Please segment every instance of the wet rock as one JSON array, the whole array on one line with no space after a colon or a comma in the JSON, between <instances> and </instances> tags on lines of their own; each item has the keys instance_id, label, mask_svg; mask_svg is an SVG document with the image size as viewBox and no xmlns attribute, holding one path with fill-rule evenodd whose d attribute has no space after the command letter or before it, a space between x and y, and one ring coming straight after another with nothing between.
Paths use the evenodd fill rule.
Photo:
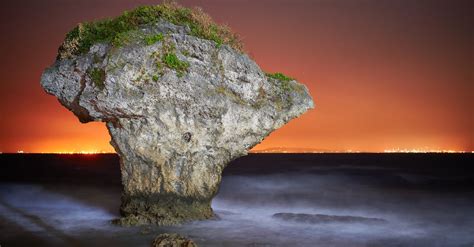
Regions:
<instances>
[{"instance_id":1,"label":"wet rock","mask_svg":"<svg viewBox=\"0 0 474 247\"><path fill-rule=\"evenodd\" d=\"M178 234L174 233L170 234L166 233L165 234L161 234L157 236L154 240L152 244L152 247L197 247L197 245L191 240Z\"/></svg>"},{"instance_id":2,"label":"wet rock","mask_svg":"<svg viewBox=\"0 0 474 247\"><path fill-rule=\"evenodd\" d=\"M338 216L334 215L314 214L292 213L277 213L272 216L273 218L285 221L292 222L311 224L315 224L338 223L353 223L376 224L382 224L387 222L386 220L378 218L371 218L356 216Z\"/></svg>"},{"instance_id":3,"label":"wet rock","mask_svg":"<svg viewBox=\"0 0 474 247\"><path fill-rule=\"evenodd\" d=\"M158 224L163 225L175 224L190 220L208 219L212 217L211 200L217 193L223 170L230 161L247 154L248 150L260 142L273 131L312 108L313 102L306 87L294 80L281 75L275 76L264 73L254 61L248 56L226 44L221 44L192 35L189 27L176 25L166 21L159 21L124 34L127 38L125 43L115 46L107 42L96 42L83 53L64 52L64 46L57 61L43 72L41 83L46 92L57 97L62 105L74 113L81 122L100 121L105 122L111 136L111 143L120 157L123 189L121 210L122 218L114 222L124 225ZM146 37L157 37L156 42L150 43Z\"/></svg>"}]
</instances>

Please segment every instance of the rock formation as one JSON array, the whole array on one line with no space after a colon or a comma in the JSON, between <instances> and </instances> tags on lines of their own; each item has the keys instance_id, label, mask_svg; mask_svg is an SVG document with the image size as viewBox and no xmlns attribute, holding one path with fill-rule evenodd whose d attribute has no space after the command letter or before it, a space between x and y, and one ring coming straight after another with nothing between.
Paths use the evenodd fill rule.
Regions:
<instances>
[{"instance_id":1,"label":"rock formation","mask_svg":"<svg viewBox=\"0 0 474 247\"><path fill-rule=\"evenodd\" d=\"M246 154L248 150L260 142L274 130L313 107L313 102L305 86L281 74L265 74L255 62L242 52L234 36L226 29L209 22L209 18L198 10L188 10L171 3L157 6L139 8L113 20L81 24L67 35L54 64L45 70L41 79L41 83L46 92L57 97L62 105L74 113L81 122L98 121L105 122L111 136L111 143L120 157L123 188L120 223L125 225L146 224L174 224L185 220L204 219L213 217L210 201L217 193L222 171L230 161Z\"/></svg>"},{"instance_id":2,"label":"rock formation","mask_svg":"<svg viewBox=\"0 0 474 247\"><path fill-rule=\"evenodd\" d=\"M277 213L272 216L273 218L285 221L301 223L312 224L316 224L339 223L350 223L373 224L380 224L387 223L387 221L383 219L377 218L372 218L356 216L343 216L333 215L315 214L293 213Z\"/></svg>"},{"instance_id":3,"label":"rock formation","mask_svg":"<svg viewBox=\"0 0 474 247\"><path fill-rule=\"evenodd\" d=\"M152 244L152 247L197 247L197 246L193 241L175 233L170 234L166 233L157 236L154 240Z\"/></svg>"}]
</instances>

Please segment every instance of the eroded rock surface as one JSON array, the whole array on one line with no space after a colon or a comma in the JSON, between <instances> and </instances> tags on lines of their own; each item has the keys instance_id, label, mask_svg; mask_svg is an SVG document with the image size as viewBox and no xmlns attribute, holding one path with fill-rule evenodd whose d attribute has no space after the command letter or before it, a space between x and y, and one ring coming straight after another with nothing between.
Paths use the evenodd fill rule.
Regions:
<instances>
[{"instance_id":1,"label":"eroded rock surface","mask_svg":"<svg viewBox=\"0 0 474 247\"><path fill-rule=\"evenodd\" d=\"M174 224L185 220L204 219L213 217L210 201L217 193L222 171L231 160L247 154L248 150L260 142L273 131L314 106L306 87L294 80L273 78L266 75L252 59L231 47L190 35L190 28L164 21L132 31L126 45L115 47L107 43L99 43L92 45L89 51L79 55L61 55L56 62L42 73L41 83L46 92L57 97L61 103L75 114L81 122L105 121L111 136L111 143L120 156L123 191L121 212L124 217L118 222L126 225L147 224ZM163 35L152 45L143 38ZM175 66L163 60L169 56L181 66Z\"/></svg>"},{"instance_id":2,"label":"eroded rock surface","mask_svg":"<svg viewBox=\"0 0 474 247\"><path fill-rule=\"evenodd\" d=\"M170 233L165 233L157 236L154 240L152 244L152 247L197 247L197 245L191 240L178 234L174 233L168 234Z\"/></svg>"}]
</instances>

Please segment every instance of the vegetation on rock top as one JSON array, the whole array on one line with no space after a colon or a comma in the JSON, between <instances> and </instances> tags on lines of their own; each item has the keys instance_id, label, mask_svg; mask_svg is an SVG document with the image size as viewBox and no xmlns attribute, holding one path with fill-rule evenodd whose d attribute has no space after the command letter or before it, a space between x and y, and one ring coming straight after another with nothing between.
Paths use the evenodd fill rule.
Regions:
<instances>
[{"instance_id":1,"label":"vegetation on rock top","mask_svg":"<svg viewBox=\"0 0 474 247\"><path fill-rule=\"evenodd\" d=\"M158 33L158 34L146 36L144 39L147 45L151 45L162 40L163 40L164 37L162 33Z\"/></svg>"},{"instance_id":2,"label":"vegetation on rock top","mask_svg":"<svg viewBox=\"0 0 474 247\"><path fill-rule=\"evenodd\" d=\"M266 76L270 78L278 80L280 83L280 87L282 91L287 92L292 90L292 88L289 82L295 79L287 76L282 73L266 73Z\"/></svg>"},{"instance_id":3,"label":"vegetation on rock top","mask_svg":"<svg viewBox=\"0 0 474 247\"><path fill-rule=\"evenodd\" d=\"M266 73L267 78L268 77L282 81L288 81L286 82L294 80L293 78L287 76L282 73Z\"/></svg>"},{"instance_id":4,"label":"vegetation on rock top","mask_svg":"<svg viewBox=\"0 0 474 247\"><path fill-rule=\"evenodd\" d=\"M174 1L166 1L160 5L148 6L141 6L131 11L127 11L118 17L92 22L81 23L67 34L65 40L59 49L58 58L68 58L74 55L79 55L88 52L91 46L100 42L110 43L115 46L120 46L127 38L127 33L137 29L144 25L153 24L163 20L181 26L188 26L193 36L214 41L219 46L223 44L228 45L237 50L242 51L243 46L238 35L234 33L226 26L215 23L210 16L205 13L199 8L186 8L181 6ZM148 40L144 40L149 44Z\"/></svg>"}]
</instances>

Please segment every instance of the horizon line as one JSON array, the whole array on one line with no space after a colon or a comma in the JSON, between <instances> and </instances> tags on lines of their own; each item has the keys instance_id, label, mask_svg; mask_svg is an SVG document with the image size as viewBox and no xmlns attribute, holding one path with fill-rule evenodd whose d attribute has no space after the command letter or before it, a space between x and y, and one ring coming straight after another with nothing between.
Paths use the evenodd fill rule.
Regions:
<instances>
[{"instance_id":1,"label":"horizon line","mask_svg":"<svg viewBox=\"0 0 474 247\"><path fill-rule=\"evenodd\" d=\"M474 153L474 151L469 151L447 150L431 150L423 151L419 150L413 151L402 151L404 150L396 151L343 151L345 150L337 151L276 151L271 151L257 150L255 151L249 151L248 154L450 154L463 154ZM115 152L20 152L0 152L0 154L19 154L17 155L26 154L41 154L68 155L89 155L112 154L118 154Z\"/></svg>"}]
</instances>

